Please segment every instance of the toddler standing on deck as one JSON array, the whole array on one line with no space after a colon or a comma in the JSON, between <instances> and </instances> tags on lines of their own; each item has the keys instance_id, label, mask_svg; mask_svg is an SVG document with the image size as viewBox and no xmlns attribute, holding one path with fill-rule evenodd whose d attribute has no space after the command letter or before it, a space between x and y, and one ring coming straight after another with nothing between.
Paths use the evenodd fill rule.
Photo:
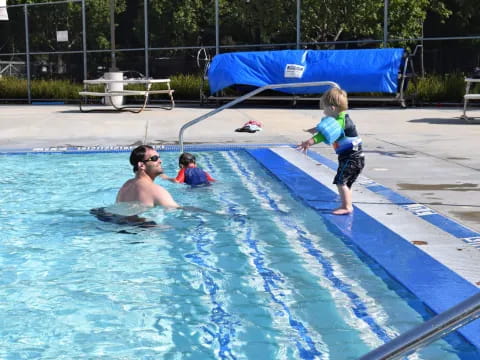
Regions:
<instances>
[{"instance_id":1,"label":"toddler standing on deck","mask_svg":"<svg viewBox=\"0 0 480 360\"><path fill-rule=\"evenodd\" d=\"M333 183L337 186L341 201L341 206L333 211L332 213L336 215L343 215L350 214L353 210L351 187L361 172L365 165L364 154L362 150L362 141L359 137L355 125L347 113L348 107L347 93L343 90L338 88L331 88L321 96L320 104L326 115L316 127L306 130L315 135L300 144L296 149L306 152L309 147L320 142L324 142L328 144L332 144L338 156L338 168Z\"/></svg>"}]
</instances>

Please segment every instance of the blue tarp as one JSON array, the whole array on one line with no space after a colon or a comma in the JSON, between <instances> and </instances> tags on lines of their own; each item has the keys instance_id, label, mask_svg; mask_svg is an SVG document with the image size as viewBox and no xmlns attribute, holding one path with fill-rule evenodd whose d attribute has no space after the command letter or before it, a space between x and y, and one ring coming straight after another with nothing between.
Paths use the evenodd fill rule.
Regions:
<instances>
[{"instance_id":1,"label":"blue tarp","mask_svg":"<svg viewBox=\"0 0 480 360\"><path fill-rule=\"evenodd\" d=\"M248 85L258 87L267 85L299 82L332 81L348 92L373 92L396 93L398 85L398 75L405 50L397 48L389 48L387 49L332 50L291 50L225 53L215 56L208 70L208 77L211 94L233 85ZM327 87L304 87L300 88L287 88L279 90L291 94L306 94L321 93L325 91Z\"/></svg>"}]
</instances>

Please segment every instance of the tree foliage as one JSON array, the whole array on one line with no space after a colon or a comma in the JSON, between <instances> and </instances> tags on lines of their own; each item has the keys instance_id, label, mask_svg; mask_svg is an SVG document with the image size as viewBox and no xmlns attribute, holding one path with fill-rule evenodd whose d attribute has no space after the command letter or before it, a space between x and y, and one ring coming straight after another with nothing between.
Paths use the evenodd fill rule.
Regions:
<instances>
[{"instance_id":1,"label":"tree foliage","mask_svg":"<svg viewBox=\"0 0 480 360\"><path fill-rule=\"evenodd\" d=\"M350 40L383 39L384 0L301 0L301 41L309 43ZM218 0L220 9L220 35L222 44L255 44L296 42L296 0ZM150 46L158 47L214 45L215 39L215 0L148 0ZM393 38L416 38L421 36L422 26L428 15L436 17L439 22L447 20L452 13L449 9L456 10L452 18L456 28L465 30L472 28L478 31L479 26L480 2L475 0L389 0L389 35ZM51 41L54 30L68 25L61 24L69 21L74 29L71 34L75 42L79 42L81 27L80 3L34 6L29 14L30 23L34 29L30 34L34 44L39 44L44 51L51 50L58 45ZM122 47L142 47L144 40L144 21L143 0L115 0L117 38ZM109 0L86 0L88 49L106 49L110 47ZM8 34L15 38L23 33L23 21L16 21ZM9 0L8 4L41 3L43 0Z\"/></svg>"},{"instance_id":2,"label":"tree foliage","mask_svg":"<svg viewBox=\"0 0 480 360\"><path fill-rule=\"evenodd\" d=\"M340 46L372 46L371 39L381 43L384 33L384 0L301 0L301 42L310 48L337 47L338 41L355 40L366 44L344 45ZM296 41L297 23L297 0L218 0L219 8L220 44L226 46L245 46L257 44L271 44L272 48L280 44L287 44L291 48ZM425 30L425 36L460 36L480 34L480 0L388 0L389 6L388 26L389 46L405 46L398 39L420 38ZM215 0L147 0L148 12L149 48L198 47L215 45ZM51 5L31 6L28 12L30 50L40 52L82 49L82 31L81 4L76 2ZM144 48L144 0L115 0L116 48ZM110 48L110 0L86 0L87 50L104 50ZM9 8L10 22L0 22L0 53L20 52L25 51L25 41L23 8ZM69 43L57 43L56 30L69 30ZM8 5L41 3L47 0L8 0ZM129 57L129 53L122 53L117 56Z\"/></svg>"}]
</instances>

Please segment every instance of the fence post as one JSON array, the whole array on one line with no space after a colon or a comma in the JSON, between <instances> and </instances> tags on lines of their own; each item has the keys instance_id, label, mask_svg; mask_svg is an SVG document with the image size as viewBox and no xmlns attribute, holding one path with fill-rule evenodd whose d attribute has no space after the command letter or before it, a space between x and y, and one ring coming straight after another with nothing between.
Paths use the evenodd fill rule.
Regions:
<instances>
[{"instance_id":1,"label":"fence post","mask_svg":"<svg viewBox=\"0 0 480 360\"><path fill-rule=\"evenodd\" d=\"M145 48L144 52L145 60L145 75L148 79L149 75L149 55L148 34L148 0L144 0L144 43Z\"/></svg>"},{"instance_id":2,"label":"fence post","mask_svg":"<svg viewBox=\"0 0 480 360\"><path fill-rule=\"evenodd\" d=\"M114 72L117 71L116 60L116 56L115 49L116 51L115 34L115 0L111 0L109 1L110 7L110 29L111 51L111 65L110 72Z\"/></svg>"},{"instance_id":3,"label":"fence post","mask_svg":"<svg viewBox=\"0 0 480 360\"><path fill-rule=\"evenodd\" d=\"M384 0L384 23L383 42L383 47L385 48L387 47L388 35L388 12L389 0Z\"/></svg>"},{"instance_id":4,"label":"fence post","mask_svg":"<svg viewBox=\"0 0 480 360\"><path fill-rule=\"evenodd\" d=\"M83 66L84 80L88 79L87 66L87 53L86 34L86 21L85 10L86 12L85 5L85 0L82 0L82 32L83 60Z\"/></svg>"},{"instance_id":5,"label":"fence post","mask_svg":"<svg viewBox=\"0 0 480 360\"><path fill-rule=\"evenodd\" d=\"M220 54L219 53L219 0L215 0L215 43L216 55Z\"/></svg>"},{"instance_id":6,"label":"fence post","mask_svg":"<svg viewBox=\"0 0 480 360\"><path fill-rule=\"evenodd\" d=\"M296 48L297 50L300 49L301 30L301 0L297 0L297 13L296 11L297 19L296 40Z\"/></svg>"},{"instance_id":7,"label":"fence post","mask_svg":"<svg viewBox=\"0 0 480 360\"><path fill-rule=\"evenodd\" d=\"M28 103L30 104L32 103L31 90L31 80L30 63L30 59L29 38L28 16L28 11L27 4L24 4L24 11L25 31L26 51L27 83L27 91Z\"/></svg>"}]
</instances>

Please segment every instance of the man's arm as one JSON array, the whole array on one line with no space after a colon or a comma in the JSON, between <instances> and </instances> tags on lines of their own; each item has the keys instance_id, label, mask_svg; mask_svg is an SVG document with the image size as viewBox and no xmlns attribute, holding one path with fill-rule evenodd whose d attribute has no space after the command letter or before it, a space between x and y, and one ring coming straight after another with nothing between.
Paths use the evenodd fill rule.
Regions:
<instances>
[{"instance_id":1,"label":"man's arm","mask_svg":"<svg viewBox=\"0 0 480 360\"><path fill-rule=\"evenodd\" d=\"M154 189L154 201L155 205L158 205L169 208L179 208L180 206L179 204L175 202L175 201L171 195L167 190L162 187L158 185L156 185Z\"/></svg>"}]
</instances>

